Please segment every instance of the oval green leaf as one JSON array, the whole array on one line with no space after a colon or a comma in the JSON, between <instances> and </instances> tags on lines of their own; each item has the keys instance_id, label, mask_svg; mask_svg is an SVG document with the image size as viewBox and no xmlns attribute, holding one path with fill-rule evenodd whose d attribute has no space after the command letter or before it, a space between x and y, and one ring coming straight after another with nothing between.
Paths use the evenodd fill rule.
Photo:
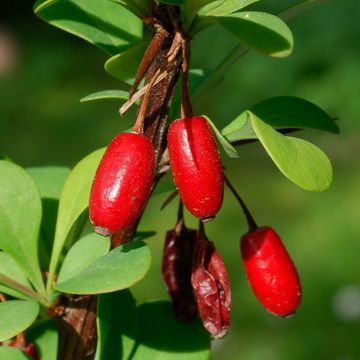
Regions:
<instances>
[{"instance_id":1,"label":"oval green leaf","mask_svg":"<svg viewBox=\"0 0 360 360\"><path fill-rule=\"evenodd\" d=\"M26 169L36 184L40 192L41 198L52 199L58 200L59 199L66 179L70 172L70 169L66 167L59 167L52 166L48 167L32 167Z\"/></svg>"},{"instance_id":2,"label":"oval green leaf","mask_svg":"<svg viewBox=\"0 0 360 360\"><path fill-rule=\"evenodd\" d=\"M26 171L19 166L11 162L0 160L0 248L11 255L22 268L36 288L40 291L43 291L44 287L39 265L38 252L38 241L39 231L42 213L40 196L37 187Z\"/></svg>"},{"instance_id":3,"label":"oval green leaf","mask_svg":"<svg viewBox=\"0 0 360 360\"><path fill-rule=\"evenodd\" d=\"M19 333L27 329L36 319L39 313L39 305L36 301L10 300L8 301L0 302L0 341L3 341L13 337Z\"/></svg>"},{"instance_id":4,"label":"oval green leaf","mask_svg":"<svg viewBox=\"0 0 360 360\"><path fill-rule=\"evenodd\" d=\"M321 130L334 133L338 133L339 129L336 123L324 111L314 104L306 100L300 98L287 96L280 96L267 99L256 104L248 110L269 125L275 128L300 128ZM256 138L256 135L253 131L248 121L247 111L244 111L222 130L222 134L230 141L237 141L247 139Z\"/></svg>"},{"instance_id":5,"label":"oval green leaf","mask_svg":"<svg viewBox=\"0 0 360 360\"><path fill-rule=\"evenodd\" d=\"M210 353L210 344L209 337L199 319L194 320L190 323L185 323L176 319L173 312L172 303L165 301L154 302L142 304L138 309L139 327L139 337L137 340L138 346L132 360L153 360L157 359L176 360L180 360L184 359L191 360L205 360L209 359Z\"/></svg>"},{"instance_id":6,"label":"oval green leaf","mask_svg":"<svg viewBox=\"0 0 360 360\"><path fill-rule=\"evenodd\" d=\"M123 81L128 82L134 78L136 74L139 65L147 47L147 43L143 42L131 48L121 52L107 60L104 67L107 72L114 77L118 79Z\"/></svg>"},{"instance_id":7,"label":"oval green leaf","mask_svg":"<svg viewBox=\"0 0 360 360\"><path fill-rule=\"evenodd\" d=\"M95 360L129 359L138 334L138 318L135 300L129 290L125 290L107 294L101 294L98 299L97 314L97 327L98 339Z\"/></svg>"},{"instance_id":8,"label":"oval green leaf","mask_svg":"<svg viewBox=\"0 0 360 360\"><path fill-rule=\"evenodd\" d=\"M74 224L79 217L88 206L89 196L92 183L94 177L99 163L106 148L102 148L93 152L80 161L74 168L69 175L65 183L60 199L59 207L56 226L55 235L48 277L48 289L52 286L53 279L61 252L68 234Z\"/></svg>"},{"instance_id":9,"label":"oval green leaf","mask_svg":"<svg viewBox=\"0 0 360 360\"><path fill-rule=\"evenodd\" d=\"M5 346L0 346L0 359L13 360L31 360L23 351L17 348Z\"/></svg>"},{"instance_id":10,"label":"oval green leaf","mask_svg":"<svg viewBox=\"0 0 360 360\"><path fill-rule=\"evenodd\" d=\"M270 14L262 12L241 12L226 16L221 16L216 18L219 23L228 31L240 40L241 42L249 47L262 53L274 57L285 57L290 55L293 49L293 37L291 32L287 25L279 18Z\"/></svg>"},{"instance_id":11,"label":"oval green leaf","mask_svg":"<svg viewBox=\"0 0 360 360\"><path fill-rule=\"evenodd\" d=\"M262 121L256 115L249 113L254 131L267 152L281 172L290 180L305 190L318 192L327 190L330 186L332 181L332 168L331 163L327 156L316 146L304 140L292 137L284 136Z\"/></svg>"},{"instance_id":12,"label":"oval green leaf","mask_svg":"<svg viewBox=\"0 0 360 360\"><path fill-rule=\"evenodd\" d=\"M111 1L107 0L39 0L35 2L34 9L35 13L43 20L57 27L83 39L93 44L108 53L113 55L124 49L132 46L141 41L142 35L142 22L138 18L123 7L118 5Z\"/></svg>"},{"instance_id":13,"label":"oval green leaf","mask_svg":"<svg viewBox=\"0 0 360 360\"><path fill-rule=\"evenodd\" d=\"M109 99L113 99L127 101L129 97L129 93L127 91L121 90L117 90L113 89L115 90L105 90L92 93L80 99L80 102L86 102L100 100Z\"/></svg>"},{"instance_id":14,"label":"oval green leaf","mask_svg":"<svg viewBox=\"0 0 360 360\"><path fill-rule=\"evenodd\" d=\"M110 0L118 4L123 6L127 9L132 12L137 16L141 18L142 16L151 15L151 0Z\"/></svg>"},{"instance_id":15,"label":"oval green leaf","mask_svg":"<svg viewBox=\"0 0 360 360\"><path fill-rule=\"evenodd\" d=\"M217 22L215 20L213 17L224 16L231 14L240 10L260 0L215 0L206 5L199 9L193 22L191 28L191 34L194 35Z\"/></svg>"},{"instance_id":16,"label":"oval green leaf","mask_svg":"<svg viewBox=\"0 0 360 360\"><path fill-rule=\"evenodd\" d=\"M24 272L16 262L9 254L0 251L0 274L3 274L20 284L25 286L31 289L31 286ZM0 284L0 292L7 294L20 299L29 300L29 298L21 292L8 286Z\"/></svg>"},{"instance_id":17,"label":"oval green leaf","mask_svg":"<svg viewBox=\"0 0 360 360\"><path fill-rule=\"evenodd\" d=\"M57 281L60 283L75 277L83 270L87 268L90 265L96 260L102 256L106 255L110 249L110 239L104 237L94 233L85 236L74 243L74 244L67 253L59 273Z\"/></svg>"},{"instance_id":18,"label":"oval green leaf","mask_svg":"<svg viewBox=\"0 0 360 360\"><path fill-rule=\"evenodd\" d=\"M149 248L146 244L141 241L136 241L125 244L114 249L106 255L99 258L75 277L64 282L55 284L55 289L61 292L76 294L95 294L112 292L128 288L140 280L145 276L149 269L151 261L151 256Z\"/></svg>"}]
</instances>

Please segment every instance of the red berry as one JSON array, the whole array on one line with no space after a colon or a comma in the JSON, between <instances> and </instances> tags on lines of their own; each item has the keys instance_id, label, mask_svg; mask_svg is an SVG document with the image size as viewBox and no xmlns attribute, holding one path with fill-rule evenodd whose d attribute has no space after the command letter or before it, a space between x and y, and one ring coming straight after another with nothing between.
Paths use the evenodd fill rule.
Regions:
<instances>
[{"instance_id":1,"label":"red berry","mask_svg":"<svg viewBox=\"0 0 360 360\"><path fill-rule=\"evenodd\" d=\"M36 360L40 360L40 358L37 351L35 346L32 343L24 344L25 345L18 343L15 339L8 344L9 347L16 347L20 349L30 356L32 359Z\"/></svg>"},{"instance_id":2,"label":"red berry","mask_svg":"<svg viewBox=\"0 0 360 360\"><path fill-rule=\"evenodd\" d=\"M119 133L112 141L109 145L99 165L91 189L89 206L90 218L91 222L95 225L95 231L103 235L108 235L116 232L134 223L140 216L145 206L151 191L155 167L154 150L152 143L148 139L141 135L134 133Z\"/></svg>"},{"instance_id":3,"label":"red berry","mask_svg":"<svg viewBox=\"0 0 360 360\"><path fill-rule=\"evenodd\" d=\"M223 199L224 183L222 166L213 132L209 124L205 118L201 117L189 117L191 118L178 119L172 122L169 128L168 135L168 144L170 159L174 181L179 191L180 196L186 208L195 216L202 219L214 217L221 207Z\"/></svg>"},{"instance_id":4,"label":"red berry","mask_svg":"<svg viewBox=\"0 0 360 360\"><path fill-rule=\"evenodd\" d=\"M282 316L287 316L295 312L301 301L301 286L298 274L293 262L290 257L279 236L271 227L262 227L244 235L241 240L241 252L248 280L256 296L262 305L272 314Z\"/></svg>"}]
</instances>

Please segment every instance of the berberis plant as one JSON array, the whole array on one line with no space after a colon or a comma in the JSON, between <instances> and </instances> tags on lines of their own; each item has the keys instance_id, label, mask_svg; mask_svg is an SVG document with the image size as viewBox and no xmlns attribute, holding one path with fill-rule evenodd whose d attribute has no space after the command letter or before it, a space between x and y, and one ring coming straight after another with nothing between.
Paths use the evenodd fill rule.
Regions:
<instances>
[{"instance_id":1,"label":"berberis plant","mask_svg":"<svg viewBox=\"0 0 360 360\"><path fill-rule=\"evenodd\" d=\"M131 107L139 106L133 128L116 135L106 150L100 148L84 158L71 170L61 167L23 168L6 158L0 160L0 339L0 358L9 360L30 358L57 359L205 359L209 357L210 338L223 338L229 329L231 300L230 283L224 262L205 232L206 222L213 221L223 202L224 185L228 186L247 218L249 230L241 239L241 254L250 285L261 304L274 315L287 316L295 312L301 301L301 286L296 269L278 234L269 226L257 227L253 217L226 174L217 147L218 142L225 157L238 158L238 147L258 140L280 171L295 184L308 191L323 191L329 188L332 178L332 164L320 149L306 140L285 135L305 128L338 133L338 128L333 119L315 105L300 98L283 96L267 99L245 109L222 130L205 115L197 114L193 104L208 90L215 86L241 57L252 50L274 58L289 57L293 48L293 36L285 22L314 4L316 0L278 2L269 0L37 0L34 6L35 13L42 19L93 44L111 56L105 63L105 70L119 80L119 89L101 91L86 96L82 102L113 98L122 101L121 116ZM152 256L144 240L155 233L136 230L150 196L170 191L164 206L179 195L179 209L175 227L166 234L162 265L162 275L172 301L149 302L137 305L129 289L147 274ZM240 42L212 71L190 68L190 52L198 33L217 24ZM189 229L184 224L184 207L199 220L199 230ZM164 175L171 171L176 185L164 182ZM95 231L85 226L91 220Z\"/></svg>"}]
</instances>

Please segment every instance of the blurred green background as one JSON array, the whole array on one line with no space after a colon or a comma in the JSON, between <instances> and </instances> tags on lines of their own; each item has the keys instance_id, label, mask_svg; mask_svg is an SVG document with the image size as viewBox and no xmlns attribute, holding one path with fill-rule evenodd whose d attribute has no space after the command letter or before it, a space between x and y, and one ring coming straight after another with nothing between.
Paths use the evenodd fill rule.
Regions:
<instances>
[{"instance_id":1,"label":"blurred green background","mask_svg":"<svg viewBox=\"0 0 360 360\"><path fill-rule=\"evenodd\" d=\"M246 107L260 100L276 95L295 95L314 102L337 119L342 132L339 136L308 131L298 134L321 147L331 158L334 168L334 184L327 193L309 193L298 188L283 177L270 160L259 144L246 145L239 149L240 159L224 161L231 177L260 224L272 225L278 231L297 265L303 283L303 303L296 315L288 319L280 319L267 314L256 301L247 284L239 253L239 238L246 230L245 221L234 199L226 191L225 204L217 218L207 226L208 237L215 242L228 267L233 290L232 327L226 339L213 342L212 359L271 360L328 359L341 360L360 360L360 206L360 52L360 2L356 0L329 0L289 22L295 38L295 51L289 59L273 60L251 52L241 59L223 81L196 104L196 112L208 114L220 127L230 121ZM117 82L102 70L106 55L84 42L44 23L32 14L32 2L27 0L9 0L2 3L0 18L0 151L25 167L50 164L72 166L88 153L107 144L116 133L128 127L134 117L133 110L123 120L118 114L119 104L115 101L80 104L78 99L94 91L117 87ZM160 274L161 251L165 231L175 224L176 203L171 204L160 214L159 208L166 195L151 199L140 226L142 230L156 229L157 235L147 241L153 249L153 264L150 273L133 291L139 300L167 298ZM236 43L221 28L215 27L206 31L194 40L192 67L212 68ZM189 225L196 226L194 219L187 215Z\"/></svg>"}]
</instances>

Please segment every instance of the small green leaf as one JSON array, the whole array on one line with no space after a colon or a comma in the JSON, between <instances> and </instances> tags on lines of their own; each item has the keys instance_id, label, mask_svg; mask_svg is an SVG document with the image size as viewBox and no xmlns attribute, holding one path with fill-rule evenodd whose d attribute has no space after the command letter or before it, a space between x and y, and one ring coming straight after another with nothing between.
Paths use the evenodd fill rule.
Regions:
<instances>
[{"instance_id":1,"label":"small green leaf","mask_svg":"<svg viewBox=\"0 0 360 360\"><path fill-rule=\"evenodd\" d=\"M92 183L94 177L99 163L106 148L102 148L93 152L79 162L70 173L66 181L61 195L56 226L55 236L48 278L48 289L50 289L57 266L59 258L68 234L76 221L83 212L88 206L89 196Z\"/></svg>"},{"instance_id":2,"label":"small green leaf","mask_svg":"<svg viewBox=\"0 0 360 360\"><path fill-rule=\"evenodd\" d=\"M26 352L24 352L18 348L5 346L0 346L0 359L13 360L31 360L31 358L24 353Z\"/></svg>"},{"instance_id":3,"label":"small green leaf","mask_svg":"<svg viewBox=\"0 0 360 360\"><path fill-rule=\"evenodd\" d=\"M253 128L263 146L278 168L286 177L297 185L308 191L325 191L330 187L332 180L332 169L330 161L324 153L316 146L304 140L296 138L285 136L279 133L260 119L255 115L249 112Z\"/></svg>"},{"instance_id":4,"label":"small green leaf","mask_svg":"<svg viewBox=\"0 0 360 360\"><path fill-rule=\"evenodd\" d=\"M23 271L16 262L9 254L0 251L0 274L3 274L21 284L31 289L31 286L26 276ZM29 300L29 298L21 292L4 285L0 285L0 292L13 296L20 299Z\"/></svg>"},{"instance_id":5,"label":"small green leaf","mask_svg":"<svg viewBox=\"0 0 360 360\"><path fill-rule=\"evenodd\" d=\"M208 121L212 128L216 136L226 153L230 158L238 158L239 156L237 151L233 145L224 137L215 125L207 116L203 115L202 116Z\"/></svg>"},{"instance_id":6,"label":"small green leaf","mask_svg":"<svg viewBox=\"0 0 360 360\"><path fill-rule=\"evenodd\" d=\"M157 359L176 360L180 360L184 359L189 360L205 360L209 359L210 353L210 343L209 338L199 318L189 323L185 323L176 319L173 313L173 309L170 302L163 301L142 304L138 309L138 316L140 323L140 331L138 341L137 339L138 346L132 360L153 360Z\"/></svg>"},{"instance_id":7,"label":"small green leaf","mask_svg":"<svg viewBox=\"0 0 360 360\"><path fill-rule=\"evenodd\" d=\"M301 98L286 96L280 96L264 100L251 107L249 111L265 122L269 125L275 128L304 128L321 130L335 133L339 132L338 126L322 109L310 102ZM247 111L244 111L222 130L222 134L230 141L237 141L245 139L250 139L257 138L249 123Z\"/></svg>"},{"instance_id":8,"label":"small green leaf","mask_svg":"<svg viewBox=\"0 0 360 360\"><path fill-rule=\"evenodd\" d=\"M138 334L138 319L136 305L134 299L129 290L125 290L107 294L101 294L98 299L97 316L97 324L98 340L95 360L129 359Z\"/></svg>"},{"instance_id":9,"label":"small green leaf","mask_svg":"<svg viewBox=\"0 0 360 360\"><path fill-rule=\"evenodd\" d=\"M112 55L116 54L121 49L123 50L132 46L141 41L142 35L142 22L138 18L122 7L109 0L39 0L35 2L34 9L35 13L42 19L50 24L79 37L95 45L106 52Z\"/></svg>"},{"instance_id":10,"label":"small green leaf","mask_svg":"<svg viewBox=\"0 0 360 360\"><path fill-rule=\"evenodd\" d=\"M132 12L137 16L141 18L142 17L147 15L151 15L151 0L110 0L118 4L123 6Z\"/></svg>"},{"instance_id":11,"label":"small green leaf","mask_svg":"<svg viewBox=\"0 0 360 360\"><path fill-rule=\"evenodd\" d=\"M44 286L39 265L38 252L38 238L42 212L39 192L33 181L23 168L11 162L0 160L0 248L11 255L14 259L22 268L34 285L40 292L44 290Z\"/></svg>"},{"instance_id":12,"label":"small green leaf","mask_svg":"<svg viewBox=\"0 0 360 360\"><path fill-rule=\"evenodd\" d=\"M53 319L51 319L40 324L35 327L30 328L26 333L26 338L35 344L39 354L39 358L42 360L57 360L58 338L58 333L57 328Z\"/></svg>"},{"instance_id":13,"label":"small green leaf","mask_svg":"<svg viewBox=\"0 0 360 360\"><path fill-rule=\"evenodd\" d=\"M193 22L192 27L191 34L193 35L210 26L217 22L213 17L224 16L231 14L240 10L260 0L215 0L206 5L199 10L195 19Z\"/></svg>"},{"instance_id":14,"label":"small green leaf","mask_svg":"<svg viewBox=\"0 0 360 360\"><path fill-rule=\"evenodd\" d=\"M36 319L39 313L39 304L34 301L14 300L10 300L5 302L0 303L0 341L3 341L13 337L19 333L27 329Z\"/></svg>"},{"instance_id":15,"label":"small green leaf","mask_svg":"<svg viewBox=\"0 0 360 360\"><path fill-rule=\"evenodd\" d=\"M70 169L66 167L59 167L52 166L48 167L32 167L26 169L36 184L40 192L41 198L54 199L58 200L60 197L62 189L64 185L66 179L70 172Z\"/></svg>"},{"instance_id":16,"label":"small green leaf","mask_svg":"<svg viewBox=\"0 0 360 360\"><path fill-rule=\"evenodd\" d=\"M106 255L99 258L75 277L64 282L55 284L55 289L61 292L76 294L93 294L106 293L121 290L130 287L143 278L149 270L151 260L151 256L149 248L146 244L141 241L137 241L122 245L114 249Z\"/></svg>"},{"instance_id":17,"label":"small green leaf","mask_svg":"<svg viewBox=\"0 0 360 360\"><path fill-rule=\"evenodd\" d=\"M147 43L143 42L131 48L121 52L107 60L105 64L105 69L109 74L118 79L123 81L128 82L134 78L136 74L139 65L147 47Z\"/></svg>"},{"instance_id":18,"label":"small green leaf","mask_svg":"<svg viewBox=\"0 0 360 360\"><path fill-rule=\"evenodd\" d=\"M161 4L162 3L173 5L184 5L186 2L186 0L160 0Z\"/></svg>"},{"instance_id":19,"label":"small green leaf","mask_svg":"<svg viewBox=\"0 0 360 360\"><path fill-rule=\"evenodd\" d=\"M273 15L266 13L249 11L247 12L241 12L226 16L221 16L216 18L219 23L227 30L236 37L243 43L249 47L254 49L266 55L277 57L285 57L291 54L293 47L293 37L291 32L287 25L279 18Z\"/></svg>"},{"instance_id":20,"label":"small green leaf","mask_svg":"<svg viewBox=\"0 0 360 360\"><path fill-rule=\"evenodd\" d=\"M77 276L79 273L85 269L100 257L105 255L109 252L110 248L110 239L104 237L94 233L85 236L77 241L70 249L66 255L57 279L59 283L63 282Z\"/></svg>"},{"instance_id":21,"label":"small green leaf","mask_svg":"<svg viewBox=\"0 0 360 360\"><path fill-rule=\"evenodd\" d=\"M217 0L213 1L200 9L196 14L201 17L206 16L225 16L231 14L240 10L251 4L260 1L258 0Z\"/></svg>"},{"instance_id":22,"label":"small green leaf","mask_svg":"<svg viewBox=\"0 0 360 360\"><path fill-rule=\"evenodd\" d=\"M123 90L102 90L104 91L100 91L93 93L92 93L80 99L80 102L86 102L98 100L109 99L115 99L120 100L127 101L129 97L129 93Z\"/></svg>"}]
</instances>

